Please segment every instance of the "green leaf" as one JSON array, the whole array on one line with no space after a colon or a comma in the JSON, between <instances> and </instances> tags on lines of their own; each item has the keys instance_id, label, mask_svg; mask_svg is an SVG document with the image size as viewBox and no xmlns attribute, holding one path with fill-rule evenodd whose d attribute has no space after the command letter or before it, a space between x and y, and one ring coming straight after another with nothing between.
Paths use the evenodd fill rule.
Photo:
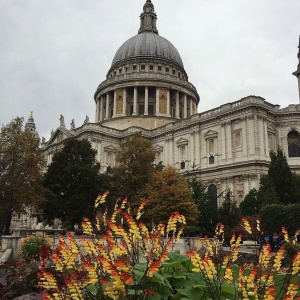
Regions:
<instances>
[{"instance_id":1,"label":"green leaf","mask_svg":"<svg viewBox=\"0 0 300 300\"><path fill-rule=\"evenodd\" d=\"M172 290L172 287L169 282L165 277L158 273L157 273L152 277L151 281L153 282L157 282L161 285L165 285L166 286Z\"/></svg>"},{"instance_id":2,"label":"green leaf","mask_svg":"<svg viewBox=\"0 0 300 300\"><path fill-rule=\"evenodd\" d=\"M147 268L147 263L137 263L134 265L134 269L145 272Z\"/></svg>"},{"instance_id":3,"label":"green leaf","mask_svg":"<svg viewBox=\"0 0 300 300\"><path fill-rule=\"evenodd\" d=\"M86 287L86 291L95 295L98 293L99 289L97 286L93 285L89 285Z\"/></svg>"},{"instance_id":4,"label":"green leaf","mask_svg":"<svg viewBox=\"0 0 300 300\"><path fill-rule=\"evenodd\" d=\"M205 296L205 286L204 286L196 285L198 286L193 286L186 288L177 290L180 295L187 297L186 299L194 300L198 300ZM181 298L184 299L186 298Z\"/></svg>"}]
</instances>

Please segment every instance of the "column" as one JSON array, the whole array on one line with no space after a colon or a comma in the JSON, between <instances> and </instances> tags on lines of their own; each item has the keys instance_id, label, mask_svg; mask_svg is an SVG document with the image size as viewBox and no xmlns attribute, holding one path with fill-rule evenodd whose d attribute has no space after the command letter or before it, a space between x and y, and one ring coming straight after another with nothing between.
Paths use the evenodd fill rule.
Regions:
<instances>
[{"instance_id":1,"label":"column","mask_svg":"<svg viewBox=\"0 0 300 300\"><path fill-rule=\"evenodd\" d=\"M122 112L123 110L123 116L126 116L126 111L127 97L127 91L125 87L123 90L123 107Z\"/></svg>"},{"instance_id":2,"label":"column","mask_svg":"<svg viewBox=\"0 0 300 300\"><path fill-rule=\"evenodd\" d=\"M190 153L190 157L187 156L186 160L190 161L190 165L192 168L194 161L195 163L195 157L194 153L195 147L195 131L193 130L190 136L191 136L191 142ZM187 146L186 148L188 149L189 147Z\"/></svg>"},{"instance_id":3,"label":"column","mask_svg":"<svg viewBox=\"0 0 300 300\"><path fill-rule=\"evenodd\" d=\"M226 138L225 134L226 135L225 131L226 125L226 123L222 123L221 126L221 135L222 151L221 149L222 153L221 151L222 156L222 160L226 160L226 146L225 144Z\"/></svg>"},{"instance_id":4,"label":"column","mask_svg":"<svg viewBox=\"0 0 300 300\"><path fill-rule=\"evenodd\" d=\"M195 163L199 168L201 165L201 156L200 139L200 131L198 128L195 134Z\"/></svg>"},{"instance_id":5,"label":"column","mask_svg":"<svg viewBox=\"0 0 300 300\"><path fill-rule=\"evenodd\" d=\"M263 122L264 127L265 131L264 129L265 146L265 155L268 156L269 154L270 148L269 150L268 136L268 132L266 118L264 124Z\"/></svg>"},{"instance_id":6,"label":"column","mask_svg":"<svg viewBox=\"0 0 300 300\"><path fill-rule=\"evenodd\" d=\"M144 115L148 115L148 87L145 87L145 94L144 109Z\"/></svg>"},{"instance_id":7,"label":"column","mask_svg":"<svg viewBox=\"0 0 300 300\"><path fill-rule=\"evenodd\" d=\"M133 111L132 115L137 115L137 87L134 87L134 92L133 107Z\"/></svg>"},{"instance_id":8,"label":"column","mask_svg":"<svg viewBox=\"0 0 300 300\"><path fill-rule=\"evenodd\" d=\"M113 117L112 115L113 118L116 117L116 100L117 92L118 91L114 90L114 97L113 112Z\"/></svg>"},{"instance_id":9,"label":"column","mask_svg":"<svg viewBox=\"0 0 300 300\"><path fill-rule=\"evenodd\" d=\"M232 157L232 145L231 128L231 122L227 122L226 125L227 125L226 128L226 133L227 149L227 156L230 160Z\"/></svg>"},{"instance_id":10,"label":"column","mask_svg":"<svg viewBox=\"0 0 300 300\"><path fill-rule=\"evenodd\" d=\"M242 139L243 155L246 156L247 156L247 134L246 119L243 119L242 124Z\"/></svg>"},{"instance_id":11,"label":"column","mask_svg":"<svg viewBox=\"0 0 300 300\"><path fill-rule=\"evenodd\" d=\"M170 147L169 148L170 150L170 165L173 166L174 166L174 141L173 137L170 137L169 141L170 145L169 143Z\"/></svg>"},{"instance_id":12,"label":"column","mask_svg":"<svg viewBox=\"0 0 300 300\"><path fill-rule=\"evenodd\" d=\"M187 96L188 95L184 94L184 108L183 117L186 118L187 118Z\"/></svg>"},{"instance_id":13,"label":"column","mask_svg":"<svg viewBox=\"0 0 300 300\"><path fill-rule=\"evenodd\" d=\"M175 118L179 119L180 118L179 107L179 91L176 91L176 100L175 98L176 102L175 113Z\"/></svg>"},{"instance_id":14,"label":"column","mask_svg":"<svg viewBox=\"0 0 300 300\"><path fill-rule=\"evenodd\" d=\"M194 99L190 98L190 116L192 116L194 114L193 109L193 100Z\"/></svg>"},{"instance_id":15,"label":"column","mask_svg":"<svg viewBox=\"0 0 300 300\"><path fill-rule=\"evenodd\" d=\"M106 96L106 108L105 115L105 119L108 119L109 117L109 93L107 93Z\"/></svg>"},{"instance_id":16,"label":"column","mask_svg":"<svg viewBox=\"0 0 300 300\"><path fill-rule=\"evenodd\" d=\"M99 98L97 98L96 101L96 107L95 120L96 124L99 120Z\"/></svg>"},{"instance_id":17,"label":"column","mask_svg":"<svg viewBox=\"0 0 300 300\"><path fill-rule=\"evenodd\" d=\"M159 114L159 88L156 88L156 116L160 115Z\"/></svg>"},{"instance_id":18,"label":"column","mask_svg":"<svg viewBox=\"0 0 300 300\"><path fill-rule=\"evenodd\" d=\"M103 121L103 104L104 98L103 100L103 95L101 95L100 102L99 113L99 117L98 121L101 122Z\"/></svg>"},{"instance_id":19,"label":"column","mask_svg":"<svg viewBox=\"0 0 300 300\"><path fill-rule=\"evenodd\" d=\"M264 155L264 145L263 134L264 136L263 123L262 118L259 118L258 121L258 129L259 145L259 153L260 155Z\"/></svg>"},{"instance_id":20,"label":"column","mask_svg":"<svg viewBox=\"0 0 300 300\"><path fill-rule=\"evenodd\" d=\"M249 145L250 155L254 155L255 153L255 144L254 127L254 120L252 116L247 119L248 120L249 136L248 135Z\"/></svg>"},{"instance_id":21,"label":"column","mask_svg":"<svg viewBox=\"0 0 300 300\"><path fill-rule=\"evenodd\" d=\"M101 162L101 143L98 139L97 141L97 160L100 164Z\"/></svg>"},{"instance_id":22,"label":"column","mask_svg":"<svg viewBox=\"0 0 300 300\"><path fill-rule=\"evenodd\" d=\"M170 91L168 88L167 95L167 116L170 117Z\"/></svg>"},{"instance_id":23,"label":"column","mask_svg":"<svg viewBox=\"0 0 300 300\"><path fill-rule=\"evenodd\" d=\"M169 158L170 157L169 154L169 138L166 138L165 142L164 155L165 156L164 159L164 164L166 165L170 165Z\"/></svg>"}]
</instances>

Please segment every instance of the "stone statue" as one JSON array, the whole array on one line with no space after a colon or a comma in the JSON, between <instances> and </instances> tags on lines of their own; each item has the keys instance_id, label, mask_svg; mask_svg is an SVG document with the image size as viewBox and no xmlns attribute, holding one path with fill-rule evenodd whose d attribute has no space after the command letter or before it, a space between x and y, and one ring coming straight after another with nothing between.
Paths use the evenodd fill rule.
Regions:
<instances>
[{"instance_id":1,"label":"stone statue","mask_svg":"<svg viewBox=\"0 0 300 300\"><path fill-rule=\"evenodd\" d=\"M54 130L52 128L51 133L51 138L54 134Z\"/></svg>"},{"instance_id":2,"label":"stone statue","mask_svg":"<svg viewBox=\"0 0 300 300\"><path fill-rule=\"evenodd\" d=\"M84 121L84 124L89 123L89 118L86 114L86 117Z\"/></svg>"},{"instance_id":3,"label":"stone statue","mask_svg":"<svg viewBox=\"0 0 300 300\"><path fill-rule=\"evenodd\" d=\"M70 124L71 126L71 130L74 129L75 129L75 122L73 118Z\"/></svg>"},{"instance_id":4,"label":"stone statue","mask_svg":"<svg viewBox=\"0 0 300 300\"><path fill-rule=\"evenodd\" d=\"M65 125L64 116L62 115L60 115L60 120L59 118L60 122L60 127L65 127Z\"/></svg>"},{"instance_id":5,"label":"stone statue","mask_svg":"<svg viewBox=\"0 0 300 300\"><path fill-rule=\"evenodd\" d=\"M42 143L45 143L46 141L45 137L42 137Z\"/></svg>"}]
</instances>

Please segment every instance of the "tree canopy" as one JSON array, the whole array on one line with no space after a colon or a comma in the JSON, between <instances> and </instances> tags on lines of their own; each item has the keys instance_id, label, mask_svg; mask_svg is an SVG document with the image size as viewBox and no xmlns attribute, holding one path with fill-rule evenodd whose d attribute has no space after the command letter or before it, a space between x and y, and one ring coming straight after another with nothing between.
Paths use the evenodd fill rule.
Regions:
<instances>
[{"instance_id":1,"label":"tree canopy","mask_svg":"<svg viewBox=\"0 0 300 300\"><path fill-rule=\"evenodd\" d=\"M233 198L232 192L228 189L225 194L224 200L221 205L218 209L218 221L225 225L225 237L230 237L232 229L240 222L241 217L239 208L236 205L236 203Z\"/></svg>"},{"instance_id":2,"label":"tree canopy","mask_svg":"<svg viewBox=\"0 0 300 300\"><path fill-rule=\"evenodd\" d=\"M273 185L280 202L286 204L295 202L294 187L292 173L288 164L286 157L281 149L278 149L277 152L271 151L270 156L271 160L268 171L268 177L270 181L271 181Z\"/></svg>"},{"instance_id":3,"label":"tree canopy","mask_svg":"<svg viewBox=\"0 0 300 300\"><path fill-rule=\"evenodd\" d=\"M44 184L50 191L47 198L47 203L44 209L45 217L50 221L56 218L61 219L65 224L70 226L81 222L83 217L91 217L93 212L94 202L97 196L101 191L101 182L99 173L100 165L96 160L96 150L92 149L91 144L86 140L82 140L68 139L65 143L63 149L54 155L52 162L48 167L47 171L44 176Z\"/></svg>"},{"instance_id":4,"label":"tree canopy","mask_svg":"<svg viewBox=\"0 0 300 300\"><path fill-rule=\"evenodd\" d=\"M250 190L250 191L245 197L243 201L241 202L239 207L241 212L242 216L253 216L258 215L260 210L261 204L261 202L258 195L258 191L254 188Z\"/></svg>"},{"instance_id":5,"label":"tree canopy","mask_svg":"<svg viewBox=\"0 0 300 300\"><path fill-rule=\"evenodd\" d=\"M6 233L8 233L13 213L24 213L31 209L36 209L44 199L44 192L42 186L42 171L45 165L45 161L43 155L39 149L39 139L31 133L23 129L23 118L17 117L7 125L1 128L0 139L0 200L1 206L0 208L1 218L6 228Z\"/></svg>"},{"instance_id":6,"label":"tree canopy","mask_svg":"<svg viewBox=\"0 0 300 300\"><path fill-rule=\"evenodd\" d=\"M277 152L271 151L270 154L271 161L269 165L268 173L262 176L260 182L260 187L258 193L258 197L262 207L269 204L273 204L280 203L287 204L300 202L300 190L299 186L300 180L300 176L296 174L291 171L287 161L286 157L280 147Z\"/></svg>"},{"instance_id":7,"label":"tree canopy","mask_svg":"<svg viewBox=\"0 0 300 300\"><path fill-rule=\"evenodd\" d=\"M110 197L115 196L125 198L123 197L128 197L130 203L133 207L137 207L140 202L142 194L147 183L156 169L154 165L155 152L150 141L142 137L140 132L134 134L126 139L124 143L118 151L116 156L117 166L113 169L112 174L109 179L109 184L105 186L107 190L108 188L112 193Z\"/></svg>"},{"instance_id":8,"label":"tree canopy","mask_svg":"<svg viewBox=\"0 0 300 300\"><path fill-rule=\"evenodd\" d=\"M217 222L217 203L215 198L207 188L202 182L198 180L194 177L187 179L187 182L191 190L192 194L192 201L196 204L199 214L198 220L198 224L200 231L200 235L209 235L213 233L215 229Z\"/></svg>"},{"instance_id":9,"label":"tree canopy","mask_svg":"<svg viewBox=\"0 0 300 300\"><path fill-rule=\"evenodd\" d=\"M196 204L192 200L192 195L191 190L184 177L180 175L177 169L167 165L162 171L153 173L145 189L145 195L149 200L149 202L145 209L144 219L148 222L157 222L162 221L166 222L171 214L172 213L177 211L186 217L188 225L195 225L198 221L198 212Z\"/></svg>"}]
</instances>

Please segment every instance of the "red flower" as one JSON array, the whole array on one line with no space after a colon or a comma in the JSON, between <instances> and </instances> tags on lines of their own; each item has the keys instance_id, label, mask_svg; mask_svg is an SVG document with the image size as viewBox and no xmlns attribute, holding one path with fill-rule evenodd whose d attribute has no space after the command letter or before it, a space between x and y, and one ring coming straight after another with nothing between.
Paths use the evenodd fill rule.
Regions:
<instances>
[{"instance_id":1,"label":"red flower","mask_svg":"<svg viewBox=\"0 0 300 300\"><path fill-rule=\"evenodd\" d=\"M154 293L154 291L150 290L146 290L144 293L144 295L145 297L149 295L153 295Z\"/></svg>"}]
</instances>

